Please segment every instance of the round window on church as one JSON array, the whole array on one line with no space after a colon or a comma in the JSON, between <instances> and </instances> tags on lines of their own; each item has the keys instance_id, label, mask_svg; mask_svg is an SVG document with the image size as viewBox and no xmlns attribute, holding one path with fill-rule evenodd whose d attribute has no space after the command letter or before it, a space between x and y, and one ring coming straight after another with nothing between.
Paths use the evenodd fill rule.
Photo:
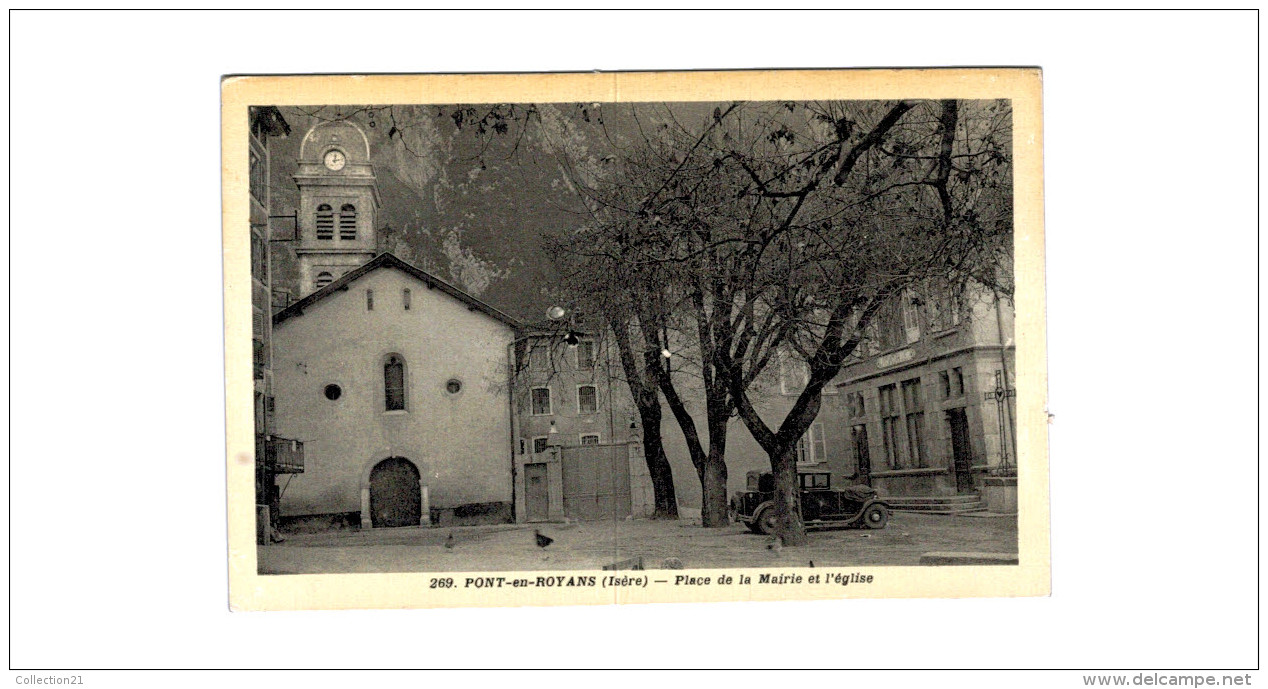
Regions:
<instances>
[{"instance_id":1,"label":"round window on church","mask_svg":"<svg viewBox=\"0 0 1268 689\"><path fill-rule=\"evenodd\" d=\"M461 391L462 387L462 383L457 379L450 379L446 384L446 389L449 394L457 394Z\"/></svg>"},{"instance_id":2,"label":"round window on church","mask_svg":"<svg viewBox=\"0 0 1268 689\"><path fill-rule=\"evenodd\" d=\"M324 395L327 399L332 401L337 400L341 397L342 391L340 386L336 384L327 384L324 389Z\"/></svg>"}]
</instances>

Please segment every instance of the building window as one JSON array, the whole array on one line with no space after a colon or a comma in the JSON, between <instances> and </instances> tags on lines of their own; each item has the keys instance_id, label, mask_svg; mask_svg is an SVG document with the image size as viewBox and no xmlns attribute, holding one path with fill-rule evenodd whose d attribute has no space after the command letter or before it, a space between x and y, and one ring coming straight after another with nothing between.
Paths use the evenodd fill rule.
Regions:
<instances>
[{"instance_id":1,"label":"building window","mask_svg":"<svg viewBox=\"0 0 1268 689\"><path fill-rule=\"evenodd\" d=\"M597 387L589 385L578 386L577 398L578 399L578 414L589 414L597 412Z\"/></svg>"},{"instance_id":2,"label":"building window","mask_svg":"<svg viewBox=\"0 0 1268 689\"><path fill-rule=\"evenodd\" d=\"M808 380L808 369L805 362L789 354L785 354L780 357L780 386L781 394L788 395L796 395L802 392Z\"/></svg>"},{"instance_id":3,"label":"building window","mask_svg":"<svg viewBox=\"0 0 1268 689\"><path fill-rule=\"evenodd\" d=\"M374 299L373 290L367 288L366 293L366 305L367 311L372 311L374 307Z\"/></svg>"},{"instance_id":4,"label":"building window","mask_svg":"<svg viewBox=\"0 0 1268 689\"><path fill-rule=\"evenodd\" d=\"M593 341L583 341L578 342L576 349L577 367L578 371L592 371L594 367L595 354Z\"/></svg>"},{"instance_id":5,"label":"building window","mask_svg":"<svg viewBox=\"0 0 1268 689\"><path fill-rule=\"evenodd\" d=\"M530 362L530 367L537 372L545 372L549 371L550 355L549 345L543 344L533 344L531 349Z\"/></svg>"},{"instance_id":6,"label":"building window","mask_svg":"<svg viewBox=\"0 0 1268 689\"><path fill-rule=\"evenodd\" d=\"M325 398L332 401L338 400L342 396L342 391L340 386L336 384L327 384L323 391Z\"/></svg>"},{"instance_id":7,"label":"building window","mask_svg":"<svg viewBox=\"0 0 1268 689\"><path fill-rule=\"evenodd\" d=\"M901 308L904 332L904 338L906 343L913 343L919 340L920 336L919 307L920 301L915 295L909 294L904 294L901 298L902 310Z\"/></svg>"},{"instance_id":8,"label":"building window","mask_svg":"<svg viewBox=\"0 0 1268 689\"><path fill-rule=\"evenodd\" d=\"M815 421L799 440L796 449L796 460L798 464L815 464L827 461L825 441L824 440L822 423Z\"/></svg>"},{"instance_id":9,"label":"building window","mask_svg":"<svg viewBox=\"0 0 1268 689\"><path fill-rule=\"evenodd\" d=\"M332 240L334 235L334 216L332 207L327 204L320 204L316 210L316 238L319 240Z\"/></svg>"},{"instance_id":10,"label":"building window","mask_svg":"<svg viewBox=\"0 0 1268 689\"><path fill-rule=\"evenodd\" d=\"M878 391L882 428L882 435L885 458L888 468L895 469L902 467L899 452L898 429L899 415L896 394L896 386L892 384L880 387Z\"/></svg>"},{"instance_id":11,"label":"building window","mask_svg":"<svg viewBox=\"0 0 1268 689\"><path fill-rule=\"evenodd\" d=\"M921 397L921 382L919 378L902 381L903 404L906 415L907 448L911 466L924 467L927 460L924 443L923 416L923 405Z\"/></svg>"},{"instance_id":12,"label":"building window","mask_svg":"<svg viewBox=\"0 0 1268 689\"><path fill-rule=\"evenodd\" d=\"M357 238L356 225L356 208L351 204L343 204L340 210L339 219L339 236L340 240L354 240Z\"/></svg>"},{"instance_id":13,"label":"building window","mask_svg":"<svg viewBox=\"0 0 1268 689\"><path fill-rule=\"evenodd\" d=\"M251 196L261 205L267 207L268 202L267 193L267 178L266 169L260 156L254 151L249 151L249 191Z\"/></svg>"},{"instance_id":14,"label":"building window","mask_svg":"<svg viewBox=\"0 0 1268 689\"><path fill-rule=\"evenodd\" d=\"M259 392L254 392L254 420L255 432L258 436L267 432L267 422L265 410L265 396ZM256 451L259 452L258 446Z\"/></svg>"},{"instance_id":15,"label":"building window","mask_svg":"<svg viewBox=\"0 0 1268 689\"><path fill-rule=\"evenodd\" d=\"M251 267L252 277L261 282L267 282L268 278L268 254L267 243L264 237L252 231L251 236Z\"/></svg>"},{"instance_id":16,"label":"building window","mask_svg":"<svg viewBox=\"0 0 1268 689\"><path fill-rule=\"evenodd\" d=\"M928 319L930 329L935 332L952 328L960 323L961 304L958 291L953 285L933 285L929 290Z\"/></svg>"},{"instance_id":17,"label":"building window","mask_svg":"<svg viewBox=\"0 0 1268 689\"><path fill-rule=\"evenodd\" d=\"M907 439L909 452L911 456L912 466L919 467L927 467L927 456L925 451L923 411L906 415L908 439Z\"/></svg>"},{"instance_id":18,"label":"building window","mask_svg":"<svg viewBox=\"0 0 1268 689\"><path fill-rule=\"evenodd\" d=\"M539 387L531 389L532 411L532 415L539 416L549 415L552 413L551 406L551 396L549 387Z\"/></svg>"},{"instance_id":19,"label":"building window","mask_svg":"<svg viewBox=\"0 0 1268 689\"><path fill-rule=\"evenodd\" d=\"M268 368L267 349L263 339L257 338L253 338L253 372L255 380L260 380L264 378L264 371Z\"/></svg>"},{"instance_id":20,"label":"building window","mask_svg":"<svg viewBox=\"0 0 1268 689\"><path fill-rule=\"evenodd\" d=\"M548 448L548 436L541 436L533 438L533 453L538 454L546 452Z\"/></svg>"},{"instance_id":21,"label":"building window","mask_svg":"<svg viewBox=\"0 0 1268 689\"><path fill-rule=\"evenodd\" d=\"M461 381L455 378L447 381L446 386L446 390L450 395L455 395L462 391L462 385Z\"/></svg>"},{"instance_id":22,"label":"building window","mask_svg":"<svg viewBox=\"0 0 1268 689\"><path fill-rule=\"evenodd\" d=\"M328 272L321 272L316 277L314 283L316 289L320 289L332 283L334 279L332 274Z\"/></svg>"},{"instance_id":23,"label":"building window","mask_svg":"<svg viewBox=\"0 0 1268 689\"><path fill-rule=\"evenodd\" d=\"M404 288L402 294L402 298L403 306L404 310L410 310L411 306L411 290L408 288Z\"/></svg>"},{"instance_id":24,"label":"building window","mask_svg":"<svg viewBox=\"0 0 1268 689\"><path fill-rule=\"evenodd\" d=\"M850 418L860 418L866 416L866 410L864 398L862 392L857 392L847 395L847 407Z\"/></svg>"},{"instance_id":25,"label":"building window","mask_svg":"<svg viewBox=\"0 0 1268 689\"><path fill-rule=\"evenodd\" d=\"M405 363L402 357L396 354L391 354L386 357L384 365L385 397L385 409L389 411L406 410L405 369Z\"/></svg>"},{"instance_id":26,"label":"building window","mask_svg":"<svg viewBox=\"0 0 1268 689\"><path fill-rule=\"evenodd\" d=\"M583 446L596 446L600 444L600 438L599 434L580 434L580 444Z\"/></svg>"},{"instance_id":27,"label":"building window","mask_svg":"<svg viewBox=\"0 0 1268 689\"><path fill-rule=\"evenodd\" d=\"M962 369L959 366L952 369L940 372L940 380L943 399L948 399L961 397L964 393Z\"/></svg>"},{"instance_id":28,"label":"building window","mask_svg":"<svg viewBox=\"0 0 1268 689\"><path fill-rule=\"evenodd\" d=\"M890 299L877 313L877 332L880 348L886 350L906 345L906 333L903 322L901 303L902 297Z\"/></svg>"}]
</instances>

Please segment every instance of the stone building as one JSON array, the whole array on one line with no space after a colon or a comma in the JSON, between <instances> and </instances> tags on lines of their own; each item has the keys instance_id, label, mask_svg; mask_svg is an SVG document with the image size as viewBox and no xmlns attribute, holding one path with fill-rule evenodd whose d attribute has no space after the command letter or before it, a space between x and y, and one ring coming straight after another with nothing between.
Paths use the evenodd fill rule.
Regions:
<instances>
[{"instance_id":1,"label":"stone building","mask_svg":"<svg viewBox=\"0 0 1268 689\"><path fill-rule=\"evenodd\" d=\"M654 507L650 478L642 455L632 402L615 353L604 338L590 333L560 331L557 327L525 328L516 340L511 375L513 390L516 515L519 521L574 519L619 519L650 514Z\"/></svg>"},{"instance_id":2,"label":"stone building","mask_svg":"<svg viewBox=\"0 0 1268 689\"><path fill-rule=\"evenodd\" d=\"M278 521L277 475L303 471L302 446L275 436L271 312L272 278L270 268L270 205L269 178L271 161L269 141L289 135L290 127L278 109L269 105L249 108L248 169L252 314L253 390L256 506L258 515L257 539L263 541Z\"/></svg>"},{"instance_id":3,"label":"stone building","mask_svg":"<svg viewBox=\"0 0 1268 689\"><path fill-rule=\"evenodd\" d=\"M981 493L993 474L1008 474L1016 467L1015 428L1013 313L1011 302L972 285L957 297L947 290L919 296L908 292L877 315L873 336L844 367L836 385L841 403L820 417L827 428L849 443L848 465L861 482L869 483L887 496L963 496L963 506L975 506L971 497Z\"/></svg>"}]
</instances>

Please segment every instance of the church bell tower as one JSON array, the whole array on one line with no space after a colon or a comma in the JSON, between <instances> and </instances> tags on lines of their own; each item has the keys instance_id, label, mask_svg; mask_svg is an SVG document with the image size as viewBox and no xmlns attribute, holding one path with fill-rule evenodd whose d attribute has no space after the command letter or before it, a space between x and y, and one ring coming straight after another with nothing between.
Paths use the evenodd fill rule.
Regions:
<instances>
[{"instance_id":1,"label":"church bell tower","mask_svg":"<svg viewBox=\"0 0 1268 689\"><path fill-rule=\"evenodd\" d=\"M299 240L296 251L299 264L301 297L320 289L347 272L369 261L376 254L375 218L380 202L367 137L357 125L346 119L315 125L305 136L300 147L298 170L294 177L300 192L299 209Z\"/></svg>"}]
</instances>

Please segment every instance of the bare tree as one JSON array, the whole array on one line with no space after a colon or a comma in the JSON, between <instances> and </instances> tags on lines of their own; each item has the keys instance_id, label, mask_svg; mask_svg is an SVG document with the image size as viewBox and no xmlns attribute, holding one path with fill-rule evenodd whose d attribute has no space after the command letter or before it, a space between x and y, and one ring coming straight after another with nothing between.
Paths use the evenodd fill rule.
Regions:
<instances>
[{"instance_id":1,"label":"bare tree","mask_svg":"<svg viewBox=\"0 0 1268 689\"><path fill-rule=\"evenodd\" d=\"M682 193L684 181L694 176L676 145L686 129L645 138L611 163L616 169L583 192L592 211L591 224L557 247L574 285L597 301L595 307L607 312L631 380L631 391L660 417L659 397L663 397L679 426L702 488L701 522L706 528L728 525L726 447L727 423L735 410L727 390L728 380L718 369L707 311L716 301L704 299L703 286L684 280L692 264L679 254L677 217L663 216L665 194L684 204L716 202L699 186L694 195ZM675 360L688 360L689 351L696 356L695 374L702 384L706 405L707 448L675 380ZM689 146L696 149L737 105L717 114ZM677 373L688 373L680 363Z\"/></svg>"},{"instance_id":2,"label":"bare tree","mask_svg":"<svg viewBox=\"0 0 1268 689\"><path fill-rule=\"evenodd\" d=\"M1011 290L1007 257L1011 255L1011 109L1005 101L939 101L790 103L719 106L711 117L693 127L676 122L656 137L646 137L638 154L626 156L621 174L596 195L614 219L587 239L593 252L608 251L612 262L646 279L624 279L621 287L656 306L636 314L661 329L677 317L693 328L706 400L710 449L698 466L703 481L720 468L722 490L715 480L705 483L704 513L725 509L725 422L735 412L768 455L775 475L777 528L788 546L804 542L795 466L795 446L819 413L821 393L859 345L879 311L895 299L917 299L929 284L956 285L972 280ZM806 383L784 418L773 424L763 417L752 396L759 376L783 356L806 363ZM677 417L672 384L661 388ZM622 238L607 250L604 237ZM685 435L695 427L683 422Z\"/></svg>"}]
</instances>

